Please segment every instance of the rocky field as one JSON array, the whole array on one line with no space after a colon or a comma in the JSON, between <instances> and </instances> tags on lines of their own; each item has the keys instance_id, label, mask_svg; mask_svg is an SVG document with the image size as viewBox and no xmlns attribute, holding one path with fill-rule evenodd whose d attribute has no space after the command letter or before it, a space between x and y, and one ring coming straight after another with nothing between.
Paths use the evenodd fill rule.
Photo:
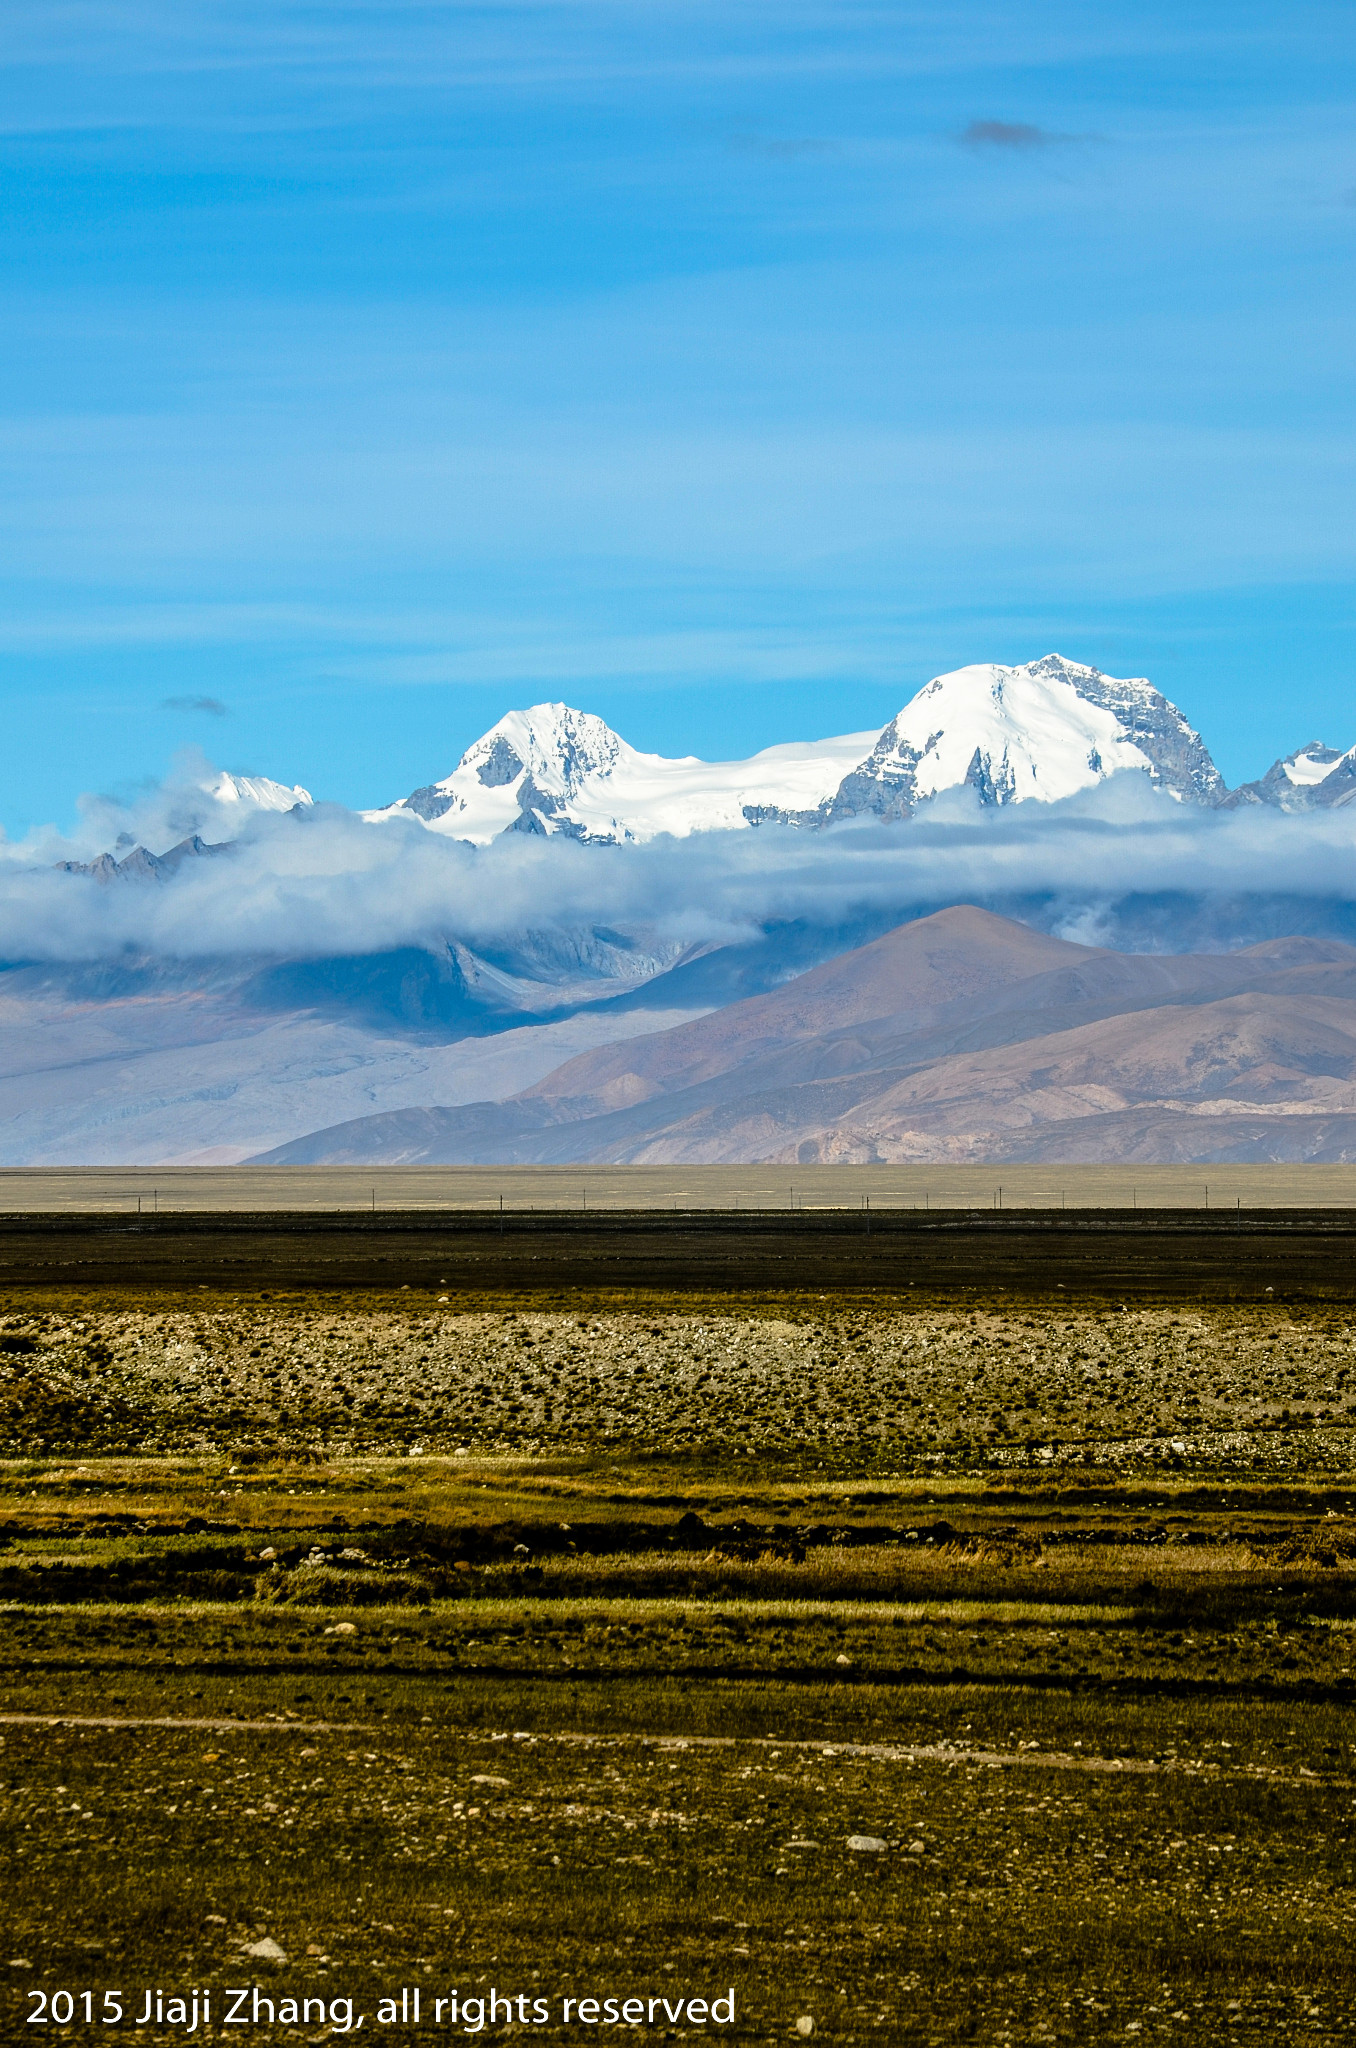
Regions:
<instances>
[{"instance_id":1,"label":"rocky field","mask_svg":"<svg viewBox=\"0 0 1356 2048\"><path fill-rule=\"evenodd\" d=\"M0 1649L0 1893L6 1902L3 2023L13 2037L118 2038L105 1997L140 2041L182 2040L171 1997L212 1992L194 2037L227 2042L230 1986L263 2001L249 2038L303 2043L404 2033L447 2039L514 2033L593 2041L580 1998L655 1999L658 2038L878 2043L1327 2042L1356 2036L1350 1851L1356 1819L1356 1503L1348 1394L1356 1319L1342 1306L810 1295L451 1300L198 1290L165 1296L25 1295L0 1299ZM420 2028L399 2016L419 1988Z\"/></svg>"},{"instance_id":2,"label":"rocky field","mask_svg":"<svg viewBox=\"0 0 1356 2048\"><path fill-rule=\"evenodd\" d=\"M1346 1469L1356 1429L1356 1316L1341 1307L966 1303L860 1296L676 1303L671 1297L590 1300L551 1306L260 1295L222 1301L202 1294L142 1304L13 1296L0 1303L0 1443L6 1451L317 1451L334 1456L387 1451L578 1457L605 1449L726 1462L736 1456L785 1459L813 1469L968 1471L1094 1460L1121 1470L1183 1466Z\"/></svg>"}]
</instances>

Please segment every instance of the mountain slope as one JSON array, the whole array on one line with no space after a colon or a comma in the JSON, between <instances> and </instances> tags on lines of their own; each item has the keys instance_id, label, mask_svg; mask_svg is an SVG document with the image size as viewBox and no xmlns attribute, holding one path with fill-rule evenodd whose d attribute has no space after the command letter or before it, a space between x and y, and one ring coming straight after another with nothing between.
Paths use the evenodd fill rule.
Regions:
<instances>
[{"instance_id":1,"label":"mountain slope","mask_svg":"<svg viewBox=\"0 0 1356 2048\"><path fill-rule=\"evenodd\" d=\"M1356 1129L1356 948L1325 941L1276 941L1233 955L1131 957L1067 944L964 906L909 925L772 993L624 1047L605 1047L575 1059L508 1102L360 1119L266 1154L276 1161L604 1162L1032 1158L1132 1156L1198 1157L1302 1157L1342 1156Z\"/></svg>"},{"instance_id":2,"label":"mountain slope","mask_svg":"<svg viewBox=\"0 0 1356 2048\"><path fill-rule=\"evenodd\" d=\"M1138 1158L1146 1161L1161 1156L1148 1133L1175 1128L1172 1158L1231 1156L1250 1125L1265 1127L1263 1157L1310 1157L1313 1119L1348 1120L1356 1130L1356 977L1348 969L1346 992L1337 996L1265 988L1217 1001L1131 1013L1007 1047L949 1057L858 1098L848 1117L801 1124L792 1156L799 1158ZM1122 1128L1131 1117L1142 1134L1127 1152Z\"/></svg>"},{"instance_id":3,"label":"mountain slope","mask_svg":"<svg viewBox=\"0 0 1356 2048\"><path fill-rule=\"evenodd\" d=\"M656 1035L649 1043L602 1047L557 1070L531 1091L532 1100L569 1106L571 1116L587 1116L744 1069L761 1056L887 1020L897 1029L920 1023L948 1004L980 1001L1057 966L1081 959L1089 951L968 905L909 923L803 974L770 993L737 1002L689 1025Z\"/></svg>"},{"instance_id":4,"label":"mountain slope","mask_svg":"<svg viewBox=\"0 0 1356 2048\"><path fill-rule=\"evenodd\" d=\"M1341 807L1356 798L1356 747L1344 753L1313 741L1292 754L1275 762L1264 777L1230 792L1222 801L1225 808L1236 808L1252 804L1262 804L1292 812Z\"/></svg>"}]
</instances>

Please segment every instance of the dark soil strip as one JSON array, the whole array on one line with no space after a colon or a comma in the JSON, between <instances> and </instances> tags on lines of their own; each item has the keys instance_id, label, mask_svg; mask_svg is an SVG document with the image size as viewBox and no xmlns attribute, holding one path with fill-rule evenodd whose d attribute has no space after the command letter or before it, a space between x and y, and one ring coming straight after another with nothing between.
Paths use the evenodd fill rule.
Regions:
<instances>
[{"instance_id":1,"label":"dark soil strip","mask_svg":"<svg viewBox=\"0 0 1356 2048\"><path fill-rule=\"evenodd\" d=\"M1140 1676L1101 1676L1091 1673L983 1671L957 1665L942 1669L917 1666L836 1668L823 1665L738 1665L703 1662L637 1663L611 1668L450 1660L444 1666L383 1662L373 1669L289 1657L286 1661L207 1659L175 1667L177 1679L217 1677L306 1681L408 1680L444 1686L452 1679L578 1687L699 1680L727 1684L928 1690L967 1687L977 1691L1057 1693L1100 1699L1131 1700L1151 1699L1248 1701L1292 1705L1352 1705L1356 1700L1356 1679L1279 1681ZM30 1659L11 1655L4 1665L8 1676L90 1675L89 1659ZM101 1679L149 1672L146 1659L100 1659L97 1669Z\"/></svg>"},{"instance_id":2,"label":"dark soil strip","mask_svg":"<svg viewBox=\"0 0 1356 2048\"><path fill-rule=\"evenodd\" d=\"M164 1216L14 1215L0 1219L0 1284L163 1289L409 1289L450 1294L630 1289L710 1292L776 1289L795 1295L848 1288L1005 1291L1028 1294L1143 1295L1222 1299L1356 1299L1356 1216L1349 1210L1210 1212L1191 1211L939 1212L901 1211L505 1213L438 1212Z\"/></svg>"}]
</instances>

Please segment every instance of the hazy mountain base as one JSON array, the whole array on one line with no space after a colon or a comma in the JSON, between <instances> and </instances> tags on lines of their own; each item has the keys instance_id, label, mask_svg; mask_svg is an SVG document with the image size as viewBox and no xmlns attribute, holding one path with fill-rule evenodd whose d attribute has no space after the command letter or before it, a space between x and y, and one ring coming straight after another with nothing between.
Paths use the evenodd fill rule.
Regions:
<instances>
[{"instance_id":1,"label":"hazy mountain base","mask_svg":"<svg viewBox=\"0 0 1356 2048\"><path fill-rule=\"evenodd\" d=\"M887 1163L1050 1160L1166 1162L1213 1159L1345 1163L1356 1140L1356 947L1306 936L1277 939L1230 953L1143 955L1075 944L969 904L904 924L767 992L657 1034L580 1055L507 1101L398 1111L325 1129L261 1156L259 1163Z\"/></svg>"},{"instance_id":2,"label":"hazy mountain base","mask_svg":"<svg viewBox=\"0 0 1356 2048\"><path fill-rule=\"evenodd\" d=\"M1228 1310L831 1297L688 1303L582 1297L523 1316L512 1301L414 1314L405 1301L202 1297L174 1301L12 1300L0 1331L14 1432L64 1431L65 1454L12 1457L0 1473L7 1714L59 1715L61 1726L0 1725L7 1768L0 1827L15 2028L39 1991L122 1989L258 1982L264 1998L350 1996L375 2025L378 1999L417 1982L424 1995L574 1995L737 1996L732 2039L898 2041L1350 2038L1356 2015L1350 1946L1356 1530L1348 1423L1356 1321L1345 1308ZM464 1456L409 1456L442 1410L474 1447ZM37 1386L84 1391L82 1412L33 1409ZM161 1455L105 1455L136 1432Z\"/></svg>"},{"instance_id":3,"label":"hazy mountain base","mask_svg":"<svg viewBox=\"0 0 1356 2048\"><path fill-rule=\"evenodd\" d=\"M905 902L843 918L770 922L734 944L662 951L652 934L581 931L512 936L483 961L443 944L327 961L178 961L125 956L64 966L10 965L0 975L0 1165L240 1160L354 1119L408 1111L417 1122L431 1105L498 1102L523 1090L584 1048L626 1040L762 993L939 905ZM991 906L1032 926L1091 943L1153 953L1234 948L1284 934L1356 938L1356 905L1318 899L1143 895L1108 901L1049 895L1005 898ZM1313 1132L1249 1128L1239 1134L1240 1156L1302 1157L1335 1157L1330 1136L1319 1133L1319 1152L1293 1151ZM462 1156L425 1149L434 1133L400 1132L393 1157ZM1202 1132L1188 1132L1182 1157L1201 1157ZM370 1128L362 1138L363 1157L387 1156L367 1149L379 1134Z\"/></svg>"},{"instance_id":4,"label":"hazy mountain base","mask_svg":"<svg viewBox=\"0 0 1356 2048\"><path fill-rule=\"evenodd\" d=\"M616 1015L586 1009L550 1022L530 1022L492 1034L436 1039L389 1019L384 1025L309 1008L253 1010L232 996L206 991L138 992L97 1002L0 983L0 1166L235 1162L311 1123L317 1115L369 1114L433 1092L448 1102L516 1092L582 1049L684 1021L692 1010L642 1009Z\"/></svg>"}]
</instances>

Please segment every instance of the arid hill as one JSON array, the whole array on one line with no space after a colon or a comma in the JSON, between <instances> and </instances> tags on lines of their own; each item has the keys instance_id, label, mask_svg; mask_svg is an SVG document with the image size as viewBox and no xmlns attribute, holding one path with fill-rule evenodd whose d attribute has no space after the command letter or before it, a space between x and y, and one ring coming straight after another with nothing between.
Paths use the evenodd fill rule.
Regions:
<instances>
[{"instance_id":1,"label":"arid hill","mask_svg":"<svg viewBox=\"0 0 1356 2048\"><path fill-rule=\"evenodd\" d=\"M401 1111L333 1126L264 1156L273 1162L677 1162L934 1160L1343 1161L1356 1156L1356 949L1328 939L1280 939L1227 955L1131 955L1065 942L967 905L912 922L766 993L663 1032L583 1053L508 1101Z\"/></svg>"}]
</instances>

